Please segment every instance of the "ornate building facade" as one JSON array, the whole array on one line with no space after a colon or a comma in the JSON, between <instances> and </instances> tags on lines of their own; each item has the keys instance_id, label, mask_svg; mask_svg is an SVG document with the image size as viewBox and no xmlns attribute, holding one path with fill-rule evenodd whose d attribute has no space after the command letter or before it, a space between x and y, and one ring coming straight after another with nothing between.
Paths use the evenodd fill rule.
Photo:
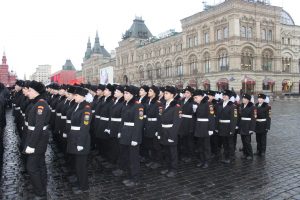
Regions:
<instances>
[{"instance_id":1,"label":"ornate building facade","mask_svg":"<svg viewBox=\"0 0 300 200\"><path fill-rule=\"evenodd\" d=\"M281 93L299 92L300 70L300 27L296 25L290 15L282 8L266 4L261 1L227 0L220 4L208 7L203 11L181 20L182 32L178 33L170 31L160 38L153 37L141 18L135 19L130 29L125 33L116 50L115 82L126 84L137 84L176 85L181 88L190 85L197 88L218 90L231 89L252 93L258 92Z\"/></svg>"},{"instance_id":2,"label":"ornate building facade","mask_svg":"<svg viewBox=\"0 0 300 200\"><path fill-rule=\"evenodd\" d=\"M0 82L4 84L7 87L11 87L15 84L17 77L16 73L11 70L10 72L9 70L9 66L7 64L7 59L4 51L2 59L2 64L0 64Z\"/></svg>"}]
</instances>

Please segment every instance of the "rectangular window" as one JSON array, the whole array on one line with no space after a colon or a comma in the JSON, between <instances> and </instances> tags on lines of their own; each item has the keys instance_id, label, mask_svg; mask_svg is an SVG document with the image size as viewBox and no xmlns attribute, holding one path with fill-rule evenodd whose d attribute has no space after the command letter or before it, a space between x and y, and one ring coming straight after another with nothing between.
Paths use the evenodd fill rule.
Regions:
<instances>
[{"instance_id":1,"label":"rectangular window","mask_svg":"<svg viewBox=\"0 0 300 200\"><path fill-rule=\"evenodd\" d=\"M247 27L243 26L241 28L241 37L246 38L246 28Z\"/></svg>"},{"instance_id":2,"label":"rectangular window","mask_svg":"<svg viewBox=\"0 0 300 200\"><path fill-rule=\"evenodd\" d=\"M224 39L227 39L229 34L228 27L225 27L223 30Z\"/></svg>"},{"instance_id":3,"label":"rectangular window","mask_svg":"<svg viewBox=\"0 0 300 200\"><path fill-rule=\"evenodd\" d=\"M188 45L189 48L193 47L193 39L191 38L189 38L189 47Z\"/></svg>"},{"instance_id":4,"label":"rectangular window","mask_svg":"<svg viewBox=\"0 0 300 200\"><path fill-rule=\"evenodd\" d=\"M198 46L198 37L196 35L194 38L194 46Z\"/></svg>"},{"instance_id":5,"label":"rectangular window","mask_svg":"<svg viewBox=\"0 0 300 200\"><path fill-rule=\"evenodd\" d=\"M209 34L206 32L204 35L204 43L207 44L209 43Z\"/></svg>"},{"instance_id":6,"label":"rectangular window","mask_svg":"<svg viewBox=\"0 0 300 200\"><path fill-rule=\"evenodd\" d=\"M222 39L222 33L221 29L218 29L217 32L217 39L218 41Z\"/></svg>"},{"instance_id":7,"label":"rectangular window","mask_svg":"<svg viewBox=\"0 0 300 200\"><path fill-rule=\"evenodd\" d=\"M272 40L272 30L270 30L269 29L268 34L267 40L270 41Z\"/></svg>"}]
</instances>

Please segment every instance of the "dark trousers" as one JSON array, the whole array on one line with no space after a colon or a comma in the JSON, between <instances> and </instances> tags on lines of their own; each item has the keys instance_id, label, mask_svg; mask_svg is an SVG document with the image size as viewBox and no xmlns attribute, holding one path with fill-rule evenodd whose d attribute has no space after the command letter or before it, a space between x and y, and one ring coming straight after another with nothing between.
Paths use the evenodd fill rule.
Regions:
<instances>
[{"instance_id":1,"label":"dark trousers","mask_svg":"<svg viewBox=\"0 0 300 200\"><path fill-rule=\"evenodd\" d=\"M253 154L251 142L251 136L250 134L248 135L241 135L241 137L243 145L243 152L245 156L249 156L253 157Z\"/></svg>"},{"instance_id":2,"label":"dark trousers","mask_svg":"<svg viewBox=\"0 0 300 200\"><path fill-rule=\"evenodd\" d=\"M148 156L150 162L157 162L161 161L161 147L159 142L157 138L155 137L152 138L148 137L144 137L144 142L145 148L148 153L149 158Z\"/></svg>"},{"instance_id":3,"label":"dark trousers","mask_svg":"<svg viewBox=\"0 0 300 200\"><path fill-rule=\"evenodd\" d=\"M234 151L236 151L237 137L239 133L239 129L235 129L235 132L233 136L233 143Z\"/></svg>"},{"instance_id":4,"label":"dark trousers","mask_svg":"<svg viewBox=\"0 0 300 200\"><path fill-rule=\"evenodd\" d=\"M220 146L221 148L220 141L221 140L220 136L218 136L215 132L210 138L211 149L211 153L217 155L219 155L221 151L221 150Z\"/></svg>"},{"instance_id":5,"label":"dark trousers","mask_svg":"<svg viewBox=\"0 0 300 200\"><path fill-rule=\"evenodd\" d=\"M178 160L177 145L164 145L163 148L164 157L166 162L167 167L169 171L175 171L176 173L178 166Z\"/></svg>"},{"instance_id":6,"label":"dark trousers","mask_svg":"<svg viewBox=\"0 0 300 200\"><path fill-rule=\"evenodd\" d=\"M210 158L211 147L210 146L210 137L200 137L198 140L199 153L200 157L200 160L203 164L203 162L207 162Z\"/></svg>"},{"instance_id":7,"label":"dark trousers","mask_svg":"<svg viewBox=\"0 0 300 200\"><path fill-rule=\"evenodd\" d=\"M46 190L47 184L47 171L45 161L45 154L28 154L27 159L26 167L32 184L34 189L35 194L39 196L45 196L47 192Z\"/></svg>"},{"instance_id":8,"label":"dark trousers","mask_svg":"<svg viewBox=\"0 0 300 200\"><path fill-rule=\"evenodd\" d=\"M120 147L118 138L114 138L112 136L109 140L109 160L112 164L116 164L119 157Z\"/></svg>"},{"instance_id":9,"label":"dark trousers","mask_svg":"<svg viewBox=\"0 0 300 200\"><path fill-rule=\"evenodd\" d=\"M194 149L194 137L192 133L187 133L189 134L183 135L178 137L178 149L180 157L192 157Z\"/></svg>"},{"instance_id":10,"label":"dark trousers","mask_svg":"<svg viewBox=\"0 0 300 200\"><path fill-rule=\"evenodd\" d=\"M129 178L135 181L138 181L140 178L140 164L139 149L139 145L135 146L127 145L120 145L120 162L119 162L121 170L129 170Z\"/></svg>"},{"instance_id":11,"label":"dark trousers","mask_svg":"<svg viewBox=\"0 0 300 200\"><path fill-rule=\"evenodd\" d=\"M103 157L107 159L109 158L108 152L109 146L109 139L97 138L97 147L99 150L99 154Z\"/></svg>"},{"instance_id":12,"label":"dark trousers","mask_svg":"<svg viewBox=\"0 0 300 200\"><path fill-rule=\"evenodd\" d=\"M88 183L88 176L87 161L88 155L75 155L75 164L77 179L78 177L79 188L83 190L87 190L89 188Z\"/></svg>"},{"instance_id":13,"label":"dark trousers","mask_svg":"<svg viewBox=\"0 0 300 200\"><path fill-rule=\"evenodd\" d=\"M265 131L266 132L256 133L257 148L257 152L261 153L265 153L266 152L267 138L267 132Z\"/></svg>"},{"instance_id":14,"label":"dark trousers","mask_svg":"<svg viewBox=\"0 0 300 200\"><path fill-rule=\"evenodd\" d=\"M233 136L223 136L221 137L224 150L224 156L226 160L230 160L231 156L232 156L234 151L233 140Z\"/></svg>"}]
</instances>

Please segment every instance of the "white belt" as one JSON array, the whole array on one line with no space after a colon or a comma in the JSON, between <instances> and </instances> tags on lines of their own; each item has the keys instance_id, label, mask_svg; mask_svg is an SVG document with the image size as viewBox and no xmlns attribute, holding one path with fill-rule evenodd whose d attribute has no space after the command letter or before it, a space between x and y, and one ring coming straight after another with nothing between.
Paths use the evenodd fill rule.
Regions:
<instances>
[{"instance_id":1,"label":"white belt","mask_svg":"<svg viewBox=\"0 0 300 200\"><path fill-rule=\"evenodd\" d=\"M124 126L134 126L134 123L132 122L124 122Z\"/></svg>"},{"instance_id":2,"label":"white belt","mask_svg":"<svg viewBox=\"0 0 300 200\"><path fill-rule=\"evenodd\" d=\"M109 118L104 117L100 117L100 120L107 121L109 121Z\"/></svg>"},{"instance_id":3,"label":"white belt","mask_svg":"<svg viewBox=\"0 0 300 200\"><path fill-rule=\"evenodd\" d=\"M92 110L92 113L95 113L95 110Z\"/></svg>"},{"instance_id":4,"label":"white belt","mask_svg":"<svg viewBox=\"0 0 300 200\"><path fill-rule=\"evenodd\" d=\"M230 120L219 120L220 123L230 123Z\"/></svg>"},{"instance_id":5,"label":"white belt","mask_svg":"<svg viewBox=\"0 0 300 200\"><path fill-rule=\"evenodd\" d=\"M54 108L53 110L52 108L51 112L55 112Z\"/></svg>"},{"instance_id":6,"label":"white belt","mask_svg":"<svg viewBox=\"0 0 300 200\"><path fill-rule=\"evenodd\" d=\"M23 118L25 115L25 113L22 113Z\"/></svg>"},{"instance_id":7,"label":"white belt","mask_svg":"<svg viewBox=\"0 0 300 200\"><path fill-rule=\"evenodd\" d=\"M35 129L35 127L33 126L28 126L28 130L34 131ZM43 129L44 130L46 130L48 126L44 126Z\"/></svg>"},{"instance_id":8,"label":"white belt","mask_svg":"<svg viewBox=\"0 0 300 200\"><path fill-rule=\"evenodd\" d=\"M147 115L142 116L145 118L147 118Z\"/></svg>"},{"instance_id":9,"label":"white belt","mask_svg":"<svg viewBox=\"0 0 300 200\"><path fill-rule=\"evenodd\" d=\"M257 122L262 122L267 121L267 119L256 119Z\"/></svg>"},{"instance_id":10,"label":"white belt","mask_svg":"<svg viewBox=\"0 0 300 200\"><path fill-rule=\"evenodd\" d=\"M100 119L100 116L99 115L95 115L95 119L96 118Z\"/></svg>"},{"instance_id":11,"label":"white belt","mask_svg":"<svg viewBox=\"0 0 300 200\"><path fill-rule=\"evenodd\" d=\"M173 126L173 124L162 124L162 128L172 128Z\"/></svg>"},{"instance_id":12,"label":"white belt","mask_svg":"<svg viewBox=\"0 0 300 200\"><path fill-rule=\"evenodd\" d=\"M121 122L122 119L120 118L111 118L111 121L117 122Z\"/></svg>"},{"instance_id":13,"label":"white belt","mask_svg":"<svg viewBox=\"0 0 300 200\"><path fill-rule=\"evenodd\" d=\"M192 115L188 115L182 114L181 117L186 118L192 118Z\"/></svg>"},{"instance_id":14,"label":"white belt","mask_svg":"<svg viewBox=\"0 0 300 200\"><path fill-rule=\"evenodd\" d=\"M71 130L80 130L80 127L78 126L71 126Z\"/></svg>"},{"instance_id":15,"label":"white belt","mask_svg":"<svg viewBox=\"0 0 300 200\"><path fill-rule=\"evenodd\" d=\"M25 121L25 125L28 126L28 122Z\"/></svg>"},{"instance_id":16,"label":"white belt","mask_svg":"<svg viewBox=\"0 0 300 200\"><path fill-rule=\"evenodd\" d=\"M247 118L243 117L240 119L246 121L251 121L251 118Z\"/></svg>"},{"instance_id":17,"label":"white belt","mask_svg":"<svg viewBox=\"0 0 300 200\"><path fill-rule=\"evenodd\" d=\"M56 116L61 116L61 113L56 113Z\"/></svg>"},{"instance_id":18,"label":"white belt","mask_svg":"<svg viewBox=\"0 0 300 200\"><path fill-rule=\"evenodd\" d=\"M71 122L71 120L65 120L67 121L65 122L70 124Z\"/></svg>"},{"instance_id":19,"label":"white belt","mask_svg":"<svg viewBox=\"0 0 300 200\"><path fill-rule=\"evenodd\" d=\"M20 110L20 107L15 107L15 110Z\"/></svg>"},{"instance_id":20,"label":"white belt","mask_svg":"<svg viewBox=\"0 0 300 200\"><path fill-rule=\"evenodd\" d=\"M147 118L148 121L157 121L157 118Z\"/></svg>"},{"instance_id":21,"label":"white belt","mask_svg":"<svg viewBox=\"0 0 300 200\"><path fill-rule=\"evenodd\" d=\"M207 118L197 118L197 121L202 122L208 122L210 120Z\"/></svg>"},{"instance_id":22,"label":"white belt","mask_svg":"<svg viewBox=\"0 0 300 200\"><path fill-rule=\"evenodd\" d=\"M61 119L67 119L67 117L62 115L61 114Z\"/></svg>"},{"instance_id":23,"label":"white belt","mask_svg":"<svg viewBox=\"0 0 300 200\"><path fill-rule=\"evenodd\" d=\"M11 104L14 106L16 106L16 104Z\"/></svg>"}]
</instances>

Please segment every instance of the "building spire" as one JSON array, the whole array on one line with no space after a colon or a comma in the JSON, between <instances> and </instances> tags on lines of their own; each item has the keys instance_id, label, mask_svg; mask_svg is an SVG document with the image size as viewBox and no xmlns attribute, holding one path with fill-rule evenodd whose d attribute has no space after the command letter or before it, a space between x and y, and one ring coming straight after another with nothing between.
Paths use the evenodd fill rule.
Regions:
<instances>
[{"instance_id":1,"label":"building spire","mask_svg":"<svg viewBox=\"0 0 300 200\"><path fill-rule=\"evenodd\" d=\"M87 47L85 54L85 59L89 59L92 53L91 45L90 38L89 36L88 40Z\"/></svg>"},{"instance_id":2,"label":"building spire","mask_svg":"<svg viewBox=\"0 0 300 200\"><path fill-rule=\"evenodd\" d=\"M2 65L6 65L7 59L6 60L5 50L3 53L2 61Z\"/></svg>"},{"instance_id":3,"label":"building spire","mask_svg":"<svg viewBox=\"0 0 300 200\"><path fill-rule=\"evenodd\" d=\"M99 40L98 31L96 31L96 34L94 46L92 52L95 54L101 54L101 49Z\"/></svg>"}]
</instances>

